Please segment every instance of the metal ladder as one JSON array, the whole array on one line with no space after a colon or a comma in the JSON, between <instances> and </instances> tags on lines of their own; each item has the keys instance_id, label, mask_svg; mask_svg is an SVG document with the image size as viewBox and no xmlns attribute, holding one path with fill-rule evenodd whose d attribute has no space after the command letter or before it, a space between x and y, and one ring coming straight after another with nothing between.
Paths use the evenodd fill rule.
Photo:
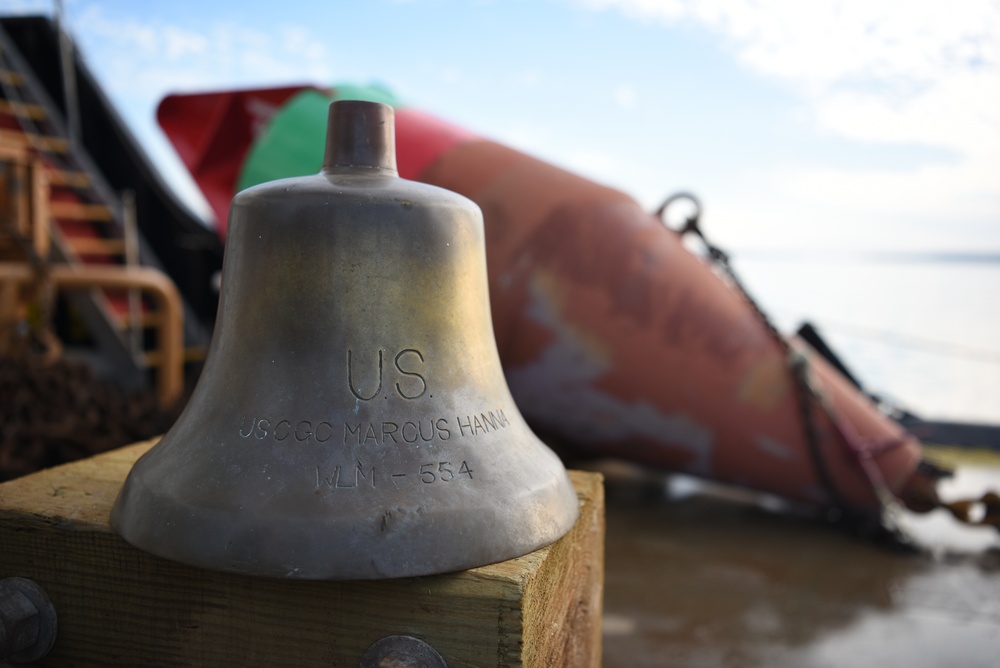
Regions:
<instances>
[{"instance_id":1,"label":"metal ladder","mask_svg":"<svg viewBox=\"0 0 1000 668\"><path fill-rule=\"evenodd\" d=\"M41 160L49 186L50 237L52 241L51 259L70 266L105 267L135 266L138 261L136 234L127 234L127 218L134 215L101 179L100 174L82 148L71 142L57 106L51 101L7 35L0 28L0 144L28 150ZM133 290L95 289L73 292L68 298L95 344L101 373L114 377L125 389L136 389L147 384L146 370L161 364L161 358L147 342L146 330L157 325L158 314Z\"/></svg>"}]
</instances>

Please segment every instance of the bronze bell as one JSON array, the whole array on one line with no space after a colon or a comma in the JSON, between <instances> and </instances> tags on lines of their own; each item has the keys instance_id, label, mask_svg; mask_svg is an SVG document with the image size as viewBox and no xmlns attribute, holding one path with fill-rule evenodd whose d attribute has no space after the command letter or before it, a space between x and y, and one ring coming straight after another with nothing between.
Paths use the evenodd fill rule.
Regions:
<instances>
[{"instance_id":1,"label":"bronze bell","mask_svg":"<svg viewBox=\"0 0 1000 668\"><path fill-rule=\"evenodd\" d=\"M129 543L158 555L197 566L254 575L319 579L360 579L414 576L459 570L520 556L555 541L569 530L577 517L577 499L560 460L529 430L511 397L502 372L490 319L482 213L472 201L446 190L400 179L396 172L393 108L377 103L347 101L331 104L324 166L318 175L265 183L237 194L231 210L217 325L203 373L186 410L165 437L135 464L113 508L111 524Z\"/></svg>"}]
</instances>

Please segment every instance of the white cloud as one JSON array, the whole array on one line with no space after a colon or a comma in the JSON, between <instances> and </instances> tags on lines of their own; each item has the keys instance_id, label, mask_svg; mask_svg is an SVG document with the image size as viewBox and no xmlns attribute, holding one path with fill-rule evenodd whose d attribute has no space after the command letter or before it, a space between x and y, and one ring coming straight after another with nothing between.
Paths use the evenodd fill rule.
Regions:
<instances>
[{"instance_id":1,"label":"white cloud","mask_svg":"<svg viewBox=\"0 0 1000 668\"><path fill-rule=\"evenodd\" d=\"M172 26L168 26L163 30L162 37L165 55L168 60L175 60L189 55L196 56L204 55L208 50L209 43L206 37L194 32L182 30Z\"/></svg>"},{"instance_id":2,"label":"white cloud","mask_svg":"<svg viewBox=\"0 0 1000 668\"><path fill-rule=\"evenodd\" d=\"M683 21L703 24L724 35L734 47L740 60L759 72L810 85L827 85L854 77L866 79L907 77L917 80L934 80L954 68L964 69L974 63L997 66L996 36L1000 27L1000 7L991 0L964 0L960 2L903 2L899 0L707 0L577 0L581 5L593 9L615 8L642 20L656 20L671 25Z\"/></svg>"},{"instance_id":3,"label":"white cloud","mask_svg":"<svg viewBox=\"0 0 1000 668\"><path fill-rule=\"evenodd\" d=\"M962 214L1000 220L1000 30L1000 3L992 0L964 0L960 2L908 2L889 0L578 0L580 5L593 9L616 9L633 18L673 26L681 23L702 25L721 35L737 62L757 74L786 83L799 92L806 106L803 118L819 133L861 142L933 146L947 150L953 157L936 164L892 170L874 169L795 168L794 172L773 174L783 190L822 206L850 198L861 208L889 213Z\"/></svg>"},{"instance_id":4,"label":"white cloud","mask_svg":"<svg viewBox=\"0 0 1000 668\"><path fill-rule=\"evenodd\" d=\"M820 128L851 139L873 142L919 142L944 147L969 155L996 154L1000 148L1000 76L981 75L973 72L958 72L902 99L892 98L876 93L847 90L834 90L823 96L815 108L815 120Z\"/></svg>"},{"instance_id":5,"label":"white cloud","mask_svg":"<svg viewBox=\"0 0 1000 668\"><path fill-rule=\"evenodd\" d=\"M334 74L325 42L306 27L293 25L277 26L270 33L256 30L243 24L219 22L196 27L167 22L112 15L97 4L81 3L68 12L69 24L77 44L86 60L100 65L94 72L135 133L143 139L144 148L185 201L202 216L210 217L209 210L200 192L156 125L152 111L163 97L171 93L250 86L287 85L291 82L328 82Z\"/></svg>"},{"instance_id":6,"label":"white cloud","mask_svg":"<svg viewBox=\"0 0 1000 668\"><path fill-rule=\"evenodd\" d=\"M195 28L154 21L140 21L130 18L112 18L98 5L86 5L72 21L72 27L85 56L111 67L103 82L113 94L155 98L172 91L252 85L305 80L326 82L333 77L328 51L323 41L304 26L276 26L270 33L256 30L245 25L221 23Z\"/></svg>"}]
</instances>

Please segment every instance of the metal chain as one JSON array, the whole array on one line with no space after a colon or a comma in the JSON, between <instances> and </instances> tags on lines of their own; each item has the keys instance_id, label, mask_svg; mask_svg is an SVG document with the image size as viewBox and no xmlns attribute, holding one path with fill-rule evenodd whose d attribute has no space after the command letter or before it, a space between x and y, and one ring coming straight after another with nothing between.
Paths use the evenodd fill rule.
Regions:
<instances>
[{"instance_id":1,"label":"metal chain","mask_svg":"<svg viewBox=\"0 0 1000 668\"><path fill-rule=\"evenodd\" d=\"M694 204L694 210L676 231L680 235L692 233L700 239L714 265L721 270L744 301L748 304L785 356L795 385L795 394L804 435L818 476L834 504L846 517L858 519L862 514L850 505L836 487L821 451L813 408L819 408L856 458L879 503L880 535L896 545L906 548L912 543L900 528L899 519L903 511L903 504L885 481L875 461L875 455L902 444L906 438L894 438L881 443L863 442L851 424L840 416L828 398L812 383L808 358L792 347L749 293L733 268L726 253L708 241L699 225L702 208L698 199L690 193L680 192L667 198L654 214L672 231L666 217L667 211L674 202L686 200ZM933 491L932 497L920 500L946 510L962 523L992 526L1000 530L1000 495L988 491L981 498L947 503L940 500Z\"/></svg>"},{"instance_id":2,"label":"metal chain","mask_svg":"<svg viewBox=\"0 0 1000 668\"><path fill-rule=\"evenodd\" d=\"M834 506L844 513L857 514L857 509L853 508L838 489L828 468L821 449L819 435L813 410L818 406L835 425L840 425L828 402L824 400L811 381L809 362L805 355L792 347L748 291L732 266L728 254L707 239L700 227L701 205L698 199L690 193L681 192L668 197L654 214L671 230L666 217L669 207L680 201L688 201L694 205L694 210L676 231L679 235L694 234L700 239L713 263L726 277L746 304L752 309L758 320L781 350L787 362L794 386L798 412L804 435L818 478L827 491ZM873 480L873 471L861 464L884 511L888 502L897 503L879 475ZM889 520L890 529L894 528L896 522Z\"/></svg>"}]
</instances>

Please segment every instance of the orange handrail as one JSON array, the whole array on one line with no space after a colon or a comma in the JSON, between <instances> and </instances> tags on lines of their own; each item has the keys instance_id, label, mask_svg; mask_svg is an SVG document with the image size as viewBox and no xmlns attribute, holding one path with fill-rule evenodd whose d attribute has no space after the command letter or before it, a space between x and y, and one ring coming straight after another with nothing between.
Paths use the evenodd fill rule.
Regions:
<instances>
[{"instance_id":1,"label":"orange handrail","mask_svg":"<svg viewBox=\"0 0 1000 668\"><path fill-rule=\"evenodd\" d=\"M157 345L162 351L160 368L156 376L156 393L159 404L165 407L171 405L181 395L183 384L183 310L181 297L174 283L160 271L144 267L129 268L112 266L95 266L79 267L63 265L55 265L48 268L48 277L58 289L75 290L92 288L139 289L151 296L158 310L165 315L157 321ZM0 263L0 281L26 282L35 280L36 276L31 267L25 263Z\"/></svg>"}]
</instances>

